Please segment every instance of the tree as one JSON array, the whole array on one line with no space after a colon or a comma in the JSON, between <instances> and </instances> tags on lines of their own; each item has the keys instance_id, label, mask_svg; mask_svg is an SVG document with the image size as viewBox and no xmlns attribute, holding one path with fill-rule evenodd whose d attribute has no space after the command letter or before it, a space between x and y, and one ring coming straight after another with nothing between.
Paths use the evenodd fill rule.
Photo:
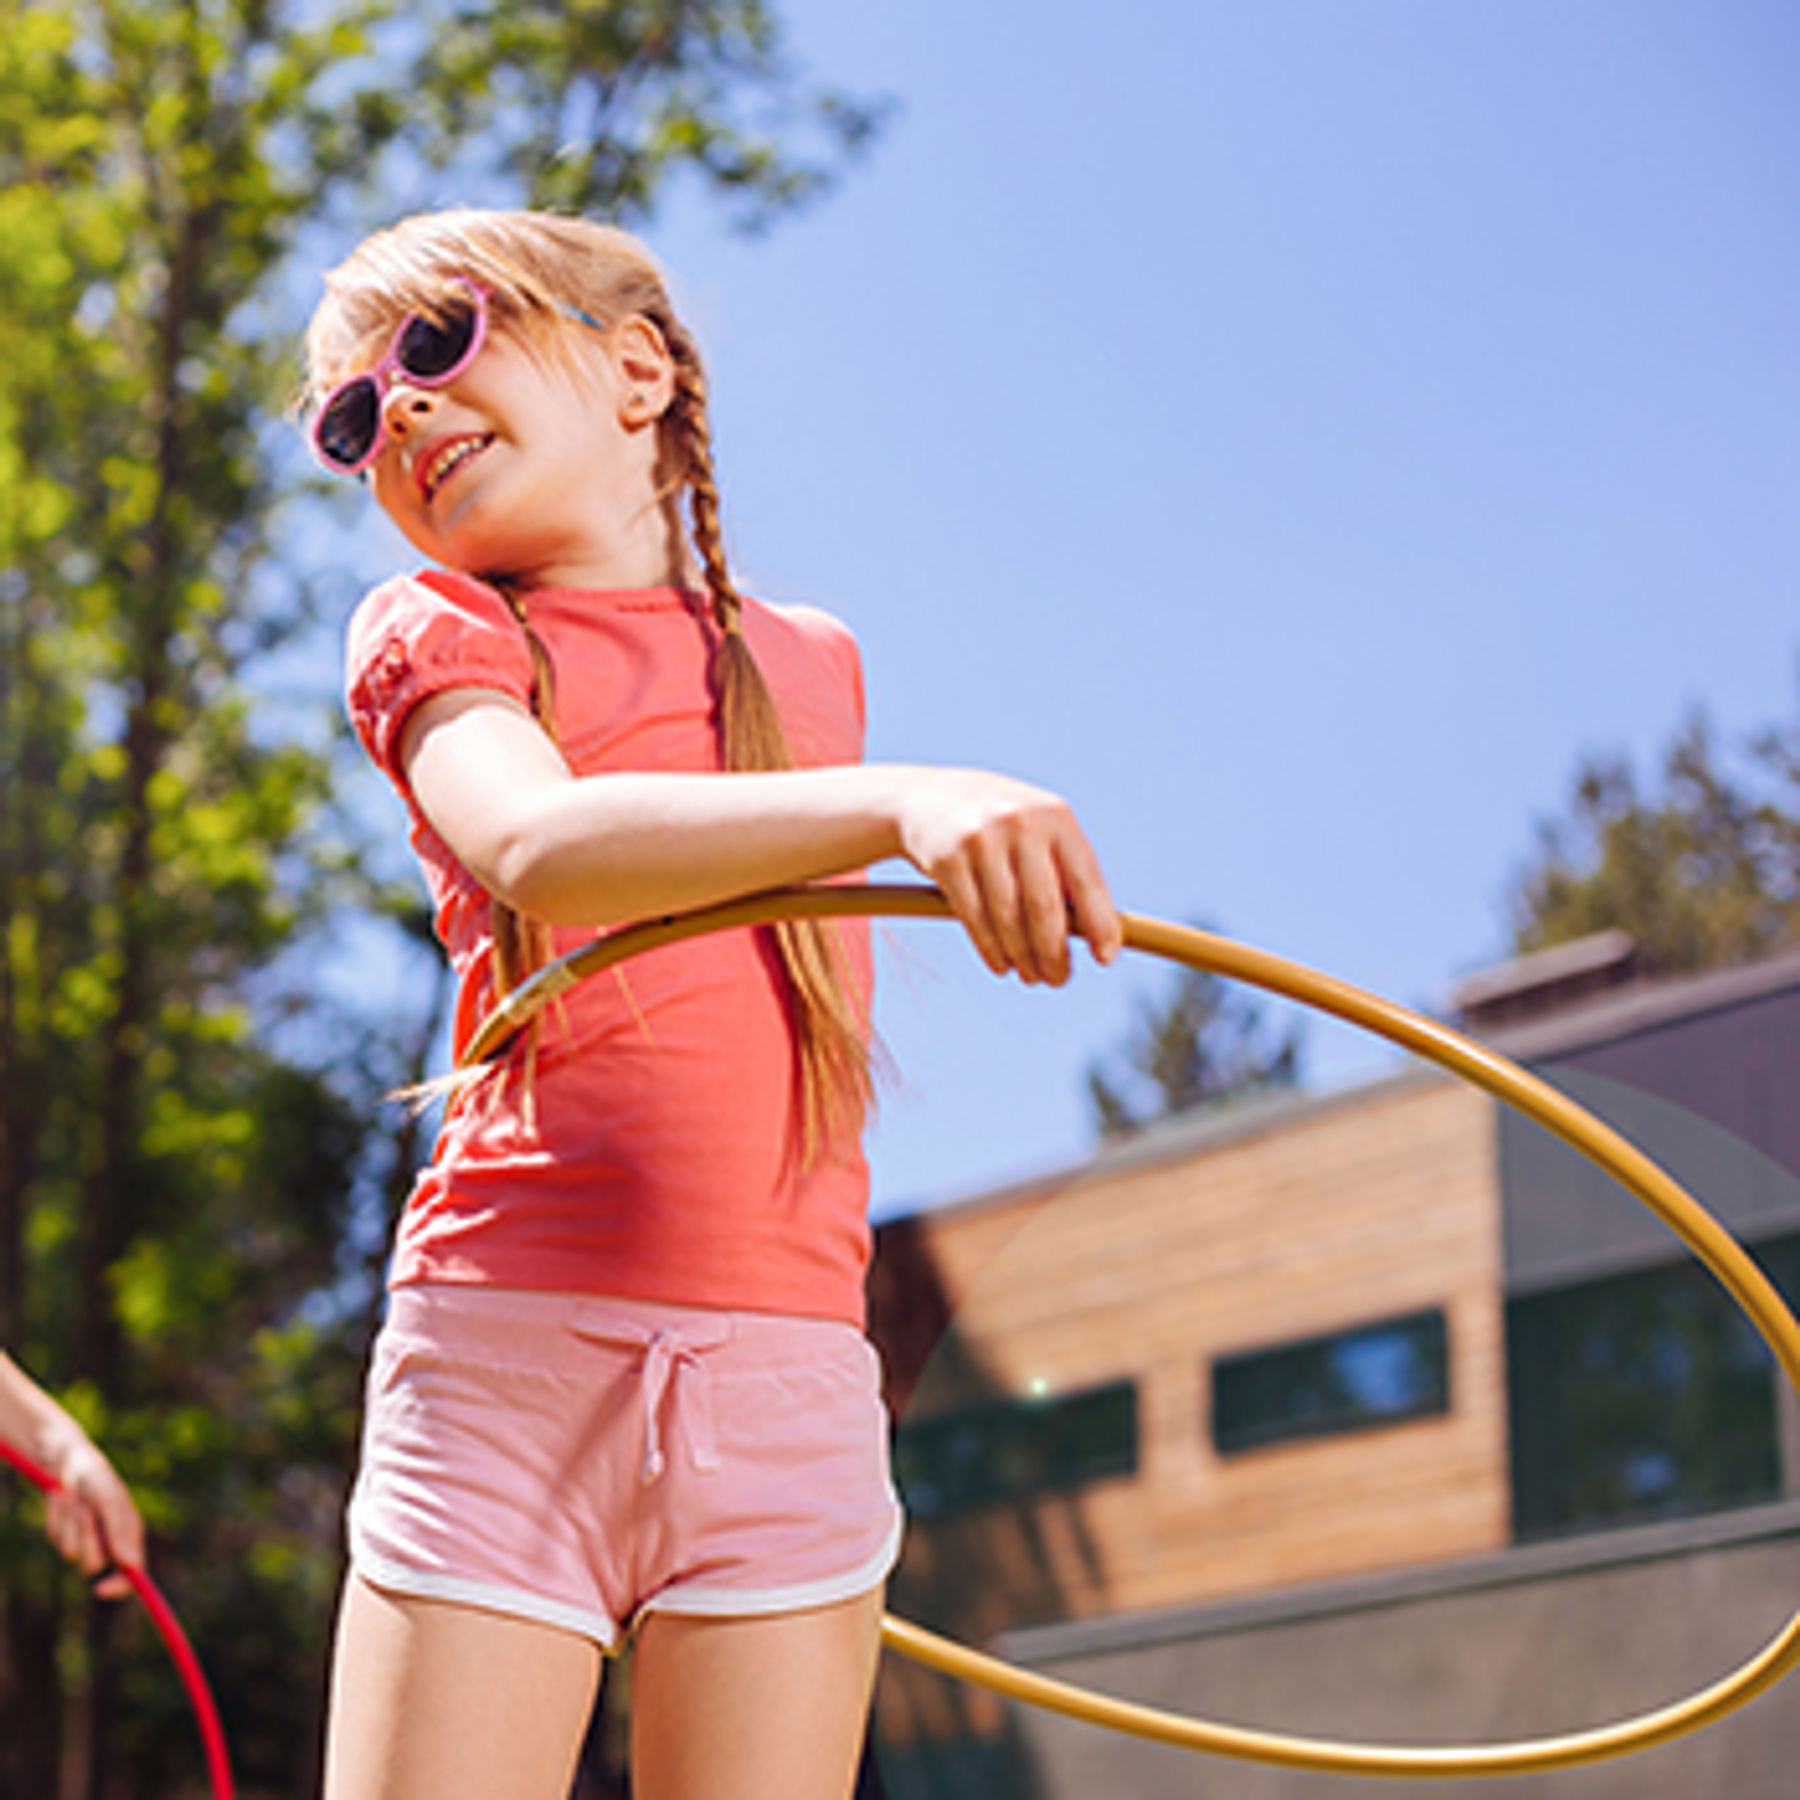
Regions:
<instances>
[{"instance_id":1,"label":"tree","mask_svg":"<svg viewBox=\"0 0 1800 1800\"><path fill-rule=\"evenodd\" d=\"M349 908L409 911L359 868L353 824L329 804L329 749L273 728L256 702L260 673L310 620L315 584L273 557L274 529L298 482L277 418L291 379L289 262L310 223L361 203L371 183L449 160L494 197L646 209L675 170L691 166L757 221L817 188L874 115L798 82L765 7L644 0L389 5L373 0L0 0L0 781L0 1337L61 1392L131 1477L154 1527L159 1567L213 1671L246 1787L310 1793L344 1473L350 1460L374 1241L411 1162L407 1123L377 1131L375 1097L415 1066L446 992L431 963L412 1018L344 1022L311 986L320 939ZM88 1608L40 1540L28 1496L0 1513L0 1793L91 1795L172 1793L189 1781L196 1750L159 1650L134 1613ZM817 127L823 147L811 161L784 153L785 135ZM584 148L538 166L548 143Z\"/></svg>"},{"instance_id":2,"label":"tree","mask_svg":"<svg viewBox=\"0 0 1800 1800\"><path fill-rule=\"evenodd\" d=\"M421 107L414 123L418 151L431 165L469 168L470 159L534 204L638 218L649 213L673 173L696 172L743 227L754 230L827 190L849 157L873 140L887 107L801 81L772 7L746 0L467 0L419 9L410 74L397 91Z\"/></svg>"},{"instance_id":3,"label":"tree","mask_svg":"<svg viewBox=\"0 0 1800 1800\"><path fill-rule=\"evenodd\" d=\"M1086 1079L1095 1125L1104 1140L1130 1136L1155 1121L1299 1083L1301 1071L1301 1040L1298 1022L1277 1034L1262 1005L1237 985L1205 970L1177 969L1161 1002L1139 999L1134 1027L1111 1057L1091 1064Z\"/></svg>"},{"instance_id":4,"label":"tree","mask_svg":"<svg viewBox=\"0 0 1800 1800\"><path fill-rule=\"evenodd\" d=\"M234 1613L270 1621L264 1643L293 1634L324 1573L309 1508L347 1449L355 1363L294 1309L329 1278L368 1128L342 1083L273 1051L259 1026L257 994L326 902L306 839L326 778L318 757L259 735L242 671L296 614L291 590L258 577L272 492L259 433L278 381L274 356L237 323L309 203L304 184L275 178L262 151L279 99L249 79L262 26L226 7L9 4L0 18L0 147L11 248L0 274L6 340L0 363L0 730L9 778L0 801L0 1088L0 1333L64 1391L132 1474L199 1633ZM0 1692L0 1786L17 1793L112 1791L111 1764L128 1753L139 1791L160 1791L194 1754L136 1615L71 1606L61 1572L15 1527L6 1540L4 1692ZM252 1643L225 1662L224 1698L241 1720L264 1653ZM282 72L310 80L329 62L334 40L316 34L289 43ZM264 1748L272 1763L303 1768L303 1713ZM57 1706L57 1666L80 1672Z\"/></svg>"},{"instance_id":5,"label":"tree","mask_svg":"<svg viewBox=\"0 0 1800 1800\"><path fill-rule=\"evenodd\" d=\"M1641 966L1660 972L1678 972L1754 960L1800 940L1800 721L1759 730L1734 749L1720 746L1704 712L1696 710L1665 748L1655 781L1641 784L1628 758L1620 754L1590 755L1577 767L1564 814L1539 823L1535 856L1514 879L1509 901L1515 947L1525 953L1612 927L1625 930L1636 941Z\"/></svg>"}]
</instances>

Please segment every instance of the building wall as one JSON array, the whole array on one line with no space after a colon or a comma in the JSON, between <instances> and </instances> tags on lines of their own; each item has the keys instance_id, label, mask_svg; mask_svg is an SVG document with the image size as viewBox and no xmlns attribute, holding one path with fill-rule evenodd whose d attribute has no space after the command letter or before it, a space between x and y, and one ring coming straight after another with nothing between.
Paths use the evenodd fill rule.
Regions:
<instances>
[{"instance_id":1,"label":"building wall","mask_svg":"<svg viewBox=\"0 0 1800 1800\"><path fill-rule=\"evenodd\" d=\"M1377 1742L1494 1742L1589 1730L1669 1703L1714 1682L1775 1636L1800 1604L1800 1504L1786 1502L1763 1509L1516 1550L1398 1578L1375 1578L1252 1602L1015 1634L1001 1649L1032 1669L1155 1706L1272 1731ZM1625 1758L1543 1773L1468 1781L1333 1776L1241 1763L1142 1742L1032 1709L1018 1709L1012 1792L1039 1800L1090 1800L1097 1794L1168 1800L1450 1800L1473 1793L1498 1800L1791 1800L1798 1784L1792 1751L1800 1738L1800 1679L1792 1679L1701 1732Z\"/></svg>"}]
</instances>

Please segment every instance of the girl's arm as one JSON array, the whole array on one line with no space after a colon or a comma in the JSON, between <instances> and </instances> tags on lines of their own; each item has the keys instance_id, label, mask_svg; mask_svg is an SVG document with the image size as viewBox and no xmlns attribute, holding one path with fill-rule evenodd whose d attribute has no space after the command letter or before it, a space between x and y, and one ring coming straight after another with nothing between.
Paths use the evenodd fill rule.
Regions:
<instances>
[{"instance_id":1,"label":"girl's arm","mask_svg":"<svg viewBox=\"0 0 1800 1800\"><path fill-rule=\"evenodd\" d=\"M19 1369L5 1353L0 1351L0 1438L49 1471L62 1486L47 1501L47 1533L58 1551L92 1575L111 1564L141 1569L145 1558L142 1520L123 1482L72 1416ZM111 1575L96 1590L111 1598L131 1591L122 1575Z\"/></svg>"},{"instance_id":2,"label":"girl's arm","mask_svg":"<svg viewBox=\"0 0 1800 1800\"><path fill-rule=\"evenodd\" d=\"M1121 945L1121 927L1093 851L1065 802L1039 788L986 772L897 765L854 765L782 773L574 775L527 709L498 691L468 688L440 693L420 705L402 733L399 758L425 816L477 880L511 906L553 924L597 926L695 908L758 889L838 875L894 855L905 856L943 891L989 968L1059 985L1069 976L1068 934L1072 922L1100 961L1111 962Z\"/></svg>"}]
</instances>

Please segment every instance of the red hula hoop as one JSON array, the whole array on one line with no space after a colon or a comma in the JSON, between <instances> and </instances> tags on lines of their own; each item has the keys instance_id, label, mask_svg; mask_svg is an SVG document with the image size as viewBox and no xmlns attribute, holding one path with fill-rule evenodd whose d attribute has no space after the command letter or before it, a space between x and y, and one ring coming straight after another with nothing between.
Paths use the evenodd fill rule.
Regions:
<instances>
[{"instance_id":1,"label":"red hula hoop","mask_svg":"<svg viewBox=\"0 0 1800 1800\"><path fill-rule=\"evenodd\" d=\"M214 1800L234 1800L235 1792L224 1734L214 1701L198 1659L175 1614L148 1574L139 1569L125 1568L121 1570L150 1617L175 1664L198 1723ZM62 1484L44 1468L0 1440L0 1458L48 1494L58 1491Z\"/></svg>"}]
</instances>

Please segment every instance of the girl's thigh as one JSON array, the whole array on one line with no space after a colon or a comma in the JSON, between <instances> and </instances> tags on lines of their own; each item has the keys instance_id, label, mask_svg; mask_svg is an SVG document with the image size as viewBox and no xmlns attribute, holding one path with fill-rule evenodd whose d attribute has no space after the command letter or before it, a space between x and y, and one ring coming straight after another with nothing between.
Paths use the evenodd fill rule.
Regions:
<instances>
[{"instance_id":1,"label":"girl's thigh","mask_svg":"<svg viewBox=\"0 0 1800 1800\"><path fill-rule=\"evenodd\" d=\"M804 1612L752 1618L704 1618L652 1612L641 1625L634 1655L631 1710L633 1794L640 1800L846 1800L854 1784L879 1648L882 1590Z\"/></svg>"},{"instance_id":2,"label":"girl's thigh","mask_svg":"<svg viewBox=\"0 0 1800 1800\"><path fill-rule=\"evenodd\" d=\"M353 1572L348 1578L339 1620L328 1731L325 1800L565 1800L599 1681L600 1651L587 1639L550 1626L445 1602L403 1596L376 1589Z\"/></svg>"}]
</instances>

